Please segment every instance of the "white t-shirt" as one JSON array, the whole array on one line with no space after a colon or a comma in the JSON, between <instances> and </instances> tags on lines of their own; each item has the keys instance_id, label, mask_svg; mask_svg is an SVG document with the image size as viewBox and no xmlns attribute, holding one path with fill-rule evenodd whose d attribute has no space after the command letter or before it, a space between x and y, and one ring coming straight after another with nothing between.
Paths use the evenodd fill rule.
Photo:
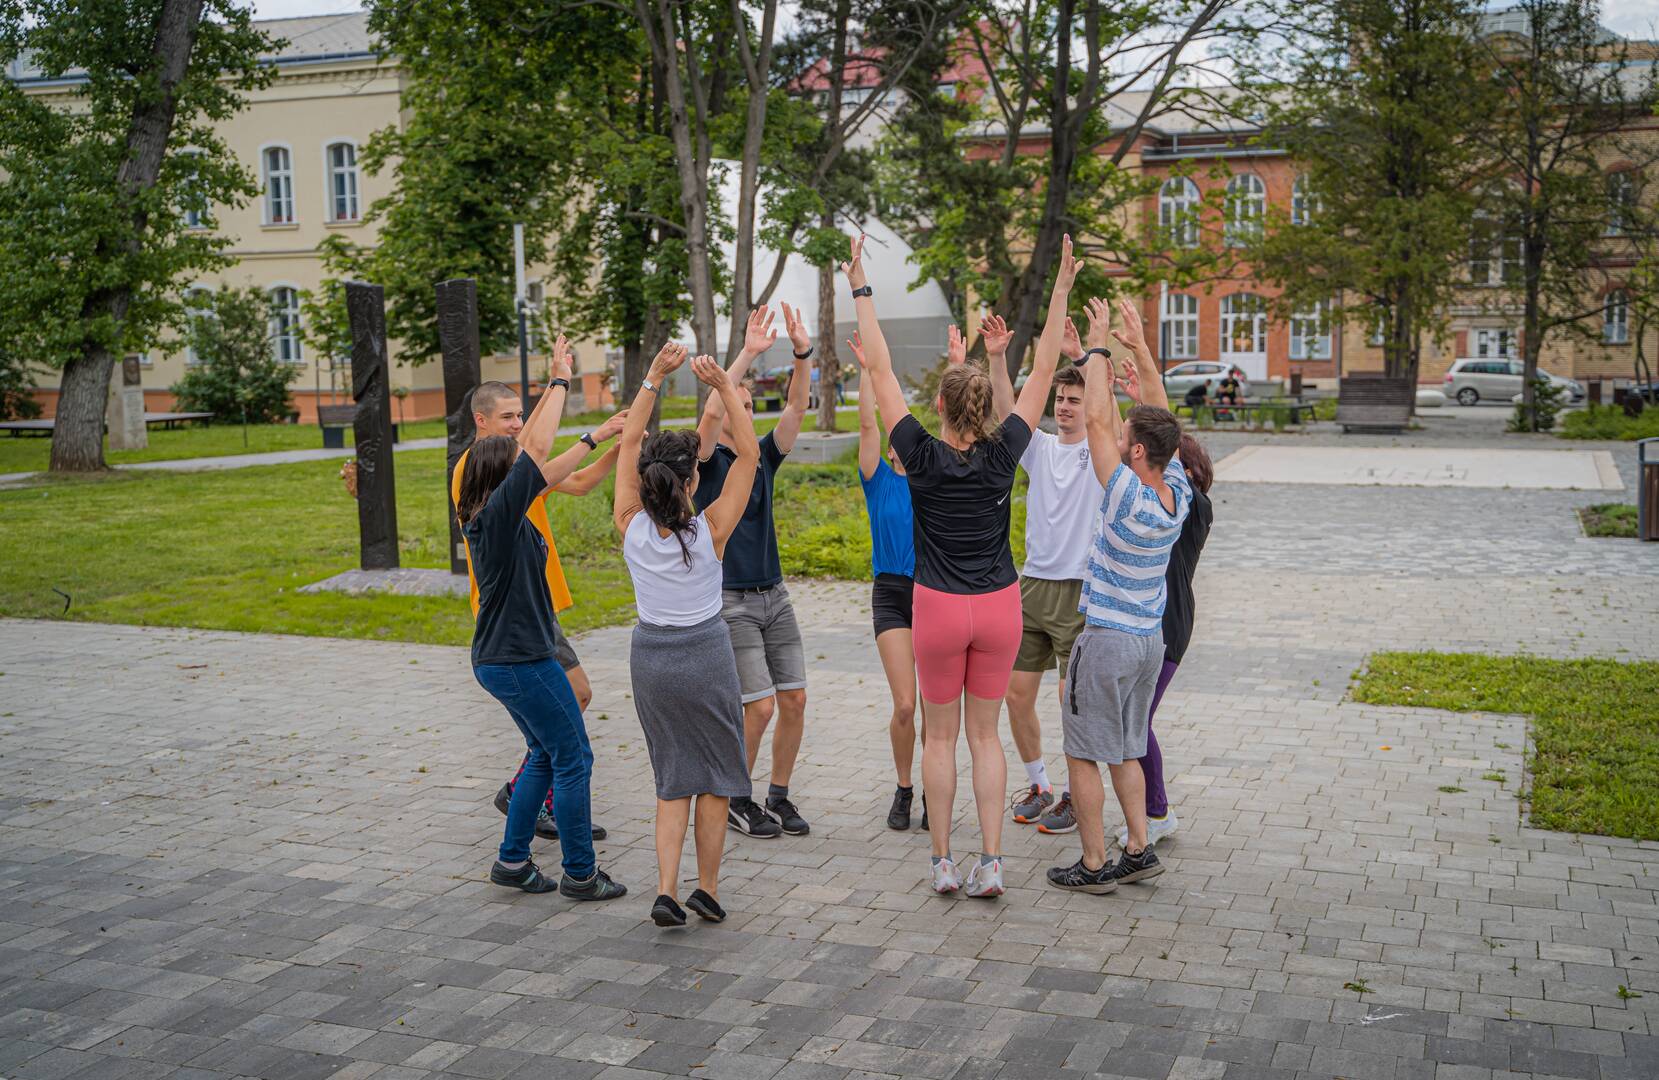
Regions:
<instances>
[{"instance_id":1,"label":"white t-shirt","mask_svg":"<svg viewBox=\"0 0 1659 1080\"><path fill-rule=\"evenodd\" d=\"M1087 576L1090 544L1093 535L1094 521L1105 493L1093 470L1086 438L1070 444L1062 444L1057 435L1036 430L1020 461L1029 478L1024 576L1048 580L1081 580Z\"/></svg>"},{"instance_id":2,"label":"white t-shirt","mask_svg":"<svg viewBox=\"0 0 1659 1080\"><path fill-rule=\"evenodd\" d=\"M693 535L686 537L690 553L689 566L681 542L675 535L662 536L646 512L641 509L630 522L623 541L623 553L633 581L638 617L643 622L660 626L691 627L722 613L722 562L715 554L706 515L699 514L692 523Z\"/></svg>"}]
</instances>

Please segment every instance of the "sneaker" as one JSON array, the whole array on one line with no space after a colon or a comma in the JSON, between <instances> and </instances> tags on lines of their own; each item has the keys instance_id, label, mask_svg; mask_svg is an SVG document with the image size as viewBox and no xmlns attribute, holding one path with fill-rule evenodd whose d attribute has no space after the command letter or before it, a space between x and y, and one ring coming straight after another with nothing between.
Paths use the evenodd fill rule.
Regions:
<instances>
[{"instance_id":1,"label":"sneaker","mask_svg":"<svg viewBox=\"0 0 1659 1080\"><path fill-rule=\"evenodd\" d=\"M652 920L659 927L683 927L687 922L685 912L673 898L665 894L658 894L651 911Z\"/></svg>"},{"instance_id":2,"label":"sneaker","mask_svg":"<svg viewBox=\"0 0 1659 1080\"><path fill-rule=\"evenodd\" d=\"M961 886L961 880L954 862L947 857L932 864L932 886L935 892L942 895L953 893Z\"/></svg>"},{"instance_id":3,"label":"sneaker","mask_svg":"<svg viewBox=\"0 0 1659 1080\"><path fill-rule=\"evenodd\" d=\"M1037 828L1039 832L1047 834L1062 834L1074 832L1078 828L1069 792L1064 792L1053 808L1038 821Z\"/></svg>"},{"instance_id":4,"label":"sneaker","mask_svg":"<svg viewBox=\"0 0 1659 1080\"><path fill-rule=\"evenodd\" d=\"M750 798L735 798L730 800L728 810L728 827L747 835L759 838L772 838L778 836L782 831L778 822Z\"/></svg>"},{"instance_id":5,"label":"sneaker","mask_svg":"<svg viewBox=\"0 0 1659 1080\"><path fill-rule=\"evenodd\" d=\"M964 888L965 894L970 897L983 898L995 898L1004 892L1001 857L999 857L988 863L976 858L968 874Z\"/></svg>"},{"instance_id":6,"label":"sneaker","mask_svg":"<svg viewBox=\"0 0 1659 1080\"><path fill-rule=\"evenodd\" d=\"M560 893L569 898L585 901L601 901L615 899L626 895L626 887L611 880L603 870L596 869L592 877L584 881L577 881L567 874L562 877L559 886Z\"/></svg>"},{"instance_id":7,"label":"sneaker","mask_svg":"<svg viewBox=\"0 0 1659 1080\"><path fill-rule=\"evenodd\" d=\"M910 826L912 804L914 795L913 789L908 791L901 788L895 791L887 820L887 826L891 829L898 831L907 831Z\"/></svg>"},{"instance_id":8,"label":"sneaker","mask_svg":"<svg viewBox=\"0 0 1659 1080\"><path fill-rule=\"evenodd\" d=\"M1166 868L1159 861L1150 845L1141 852L1133 855L1126 851L1122 854L1118 863L1108 867L1108 872L1117 883L1128 883L1148 879L1162 874Z\"/></svg>"},{"instance_id":9,"label":"sneaker","mask_svg":"<svg viewBox=\"0 0 1659 1080\"><path fill-rule=\"evenodd\" d=\"M768 797L766 801L766 810L776 819L783 832L794 837L808 835L810 831L809 825L799 813L795 805L787 798Z\"/></svg>"},{"instance_id":10,"label":"sneaker","mask_svg":"<svg viewBox=\"0 0 1659 1080\"><path fill-rule=\"evenodd\" d=\"M536 835L540 838L555 841L559 840L559 833L553 816L544 805L538 812L535 830ZM497 792L493 801L495 807L504 817L508 812L513 786L513 782L507 782ZM592 824L592 839L596 842L606 839L608 834L605 828L597 824Z\"/></svg>"},{"instance_id":11,"label":"sneaker","mask_svg":"<svg viewBox=\"0 0 1659 1080\"><path fill-rule=\"evenodd\" d=\"M1015 795L1011 802L1012 817L1015 822L1023 824L1036 824L1047 809L1054 801L1053 791L1043 789L1033 783L1028 790Z\"/></svg>"},{"instance_id":12,"label":"sneaker","mask_svg":"<svg viewBox=\"0 0 1659 1080\"><path fill-rule=\"evenodd\" d=\"M489 877L491 882L498 885L517 888L530 893L543 893L552 891L559 886L543 874L533 861L528 861L517 869L509 870L498 861L492 865Z\"/></svg>"},{"instance_id":13,"label":"sneaker","mask_svg":"<svg viewBox=\"0 0 1659 1080\"><path fill-rule=\"evenodd\" d=\"M687 906L704 920L717 923L725 920L726 913L716 900L707 892L699 888L688 897Z\"/></svg>"},{"instance_id":14,"label":"sneaker","mask_svg":"<svg viewBox=\"0 0 1659 1080\"><path fill-rule=\"evenodd\" d=\"M1055 867L1047 870L1047 878L1051 886L1064 890L1100 895L1114 892L1119 881L1112 876L1113 864L1109 862L1097 870L1086 869L1081 858L1070 867Z\"/></svg>"},{"instance_id":15,"label":"sneaker","mask_svg":"<svg viewBox=\"0 0 1659 1080\"><path fill-rule=\"evenodd\" d=\"M1179 822L1175 814L1171 812L1160 818L1148 817L1148 847L1154 846L1161 840L1171 838L1176 834ZM1127 848L1128 832L1126 824L1117 830L1117 841L1120 848Z\"/></svg>"}]
</instances>

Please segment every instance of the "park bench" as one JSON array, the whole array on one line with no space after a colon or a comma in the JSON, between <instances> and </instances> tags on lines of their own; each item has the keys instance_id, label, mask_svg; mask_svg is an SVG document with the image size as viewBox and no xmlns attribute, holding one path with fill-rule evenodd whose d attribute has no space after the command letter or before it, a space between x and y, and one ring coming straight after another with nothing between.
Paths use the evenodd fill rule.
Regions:
<instances>
[{"instance_id":1,"label":"park bench","mask_svg":"<svg viewBox=\"0 0 1659 1080\"><path fill-rule=\"evenodd\" d=\"M343 405L318 405L318 421L322 431L324 448L337 449L344 449L344 432L355 425L356 404ZM399 426L395 422L391 425L392 431L392 440L395 445L399 440Z\"/></svg>"},{"instance_id":2,"label":"park bench","mask_svg":"<svg viewBox=\"0 0 1659 1080\"><path fill-rule=\"evenodd\" d=\"M1415 405L1416 387L1409 378L1390 377L1378 372L1360 372L1343 376L1339 385L1337 420L1344 432L1359 431L1394 433L1402 432L1409 424Z\"/></svg>"},{"instance_id":3,"label":"park bench","mask_svg":"<svg viewBox=\"0 0 1659 1080\"><path fill-rule=\"evenodd\" d=\"M145 417L146 426L160 425L165 429L171 430L185 423L197 422L210 424L215 415L210 412L146 412ZM12 437L27 435L50 437L55 429L55 419L48 418L0 422L0 430L6 431Z\"/></svg>"},{"instance_id":4,"label":"park bench","mask_svg":"<svg viewBox=\"0 0 1659 1080\"><path fill-rule=\"evenodd\" d=\"M1238 420L1254 423L1259 426L1272 421L1275 416L1283 416L1293 425L1313 421L1316 417L1316 403L1295 399L1259 399L1245 401L1238 404L1219 404L1211 403L1194 407L1183 402L1175 405L1172 411L1178 416L1185 415L1191 417L1196 425L1206 416L1216 423Z\"/></svg>"}]
</instances>

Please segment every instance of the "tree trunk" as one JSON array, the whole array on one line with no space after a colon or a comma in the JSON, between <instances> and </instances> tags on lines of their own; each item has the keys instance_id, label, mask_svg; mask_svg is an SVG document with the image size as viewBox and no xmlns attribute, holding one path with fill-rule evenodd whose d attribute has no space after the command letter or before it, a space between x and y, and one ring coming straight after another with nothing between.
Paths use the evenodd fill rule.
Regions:
<instances>
[{"instance_id":1,"label":"tree trunk","mask_svg":"<svg viewBox=\"0 0 1659 1080\"><path fill-rule=\"evenodd\" d=\"M753 289L755 223L758 192L758 168L763 142L768 100L767 92L777 0L764 0L758 50L751 50L741 16L741 4L732 0L733 33L738 35L739 50L748 76L749 94L746 113L737 212L730 328L725 360L729 364L741 349L747 317L754 302Z\"/></svg>"},{"instance_id":2,"label":"tree trunk","mask_svg":"<svg viewBox=\"0 0 1659 1080\"><path fill-rule=\"evenodd\" d=\"M149 70L158 76L155 94L139 96L127 131L126 152L114 180L118 201L130 207L131 232L121 241L101 238L92 257L96 265L105 266L119 259L133 259L140 254L149 214L139 203L139 196L157 181L176 113L179 86L187 73L204 0L165 0L158 18ZM79 356L70 359L64 369L51 448L50 469L55 472L87 472L105 469L103 450L104 418L113 354L104 342L89 334L83 340ZM123 327L133 291L130 284L119 283L90 292L82 305L82 325L104 320L118 328Z\"/></svg>"},{"instance_id":3,"label":"tree trunk","mask_svg":"<svg viewBox=\"0 0 1659 1080\"><path fill-rule=\"evenodd\" d=\"M716 312L710 256L710 241L707 204L709 159L696 151L686 92L686 81L679 70L679 37L673 6L666 0L656 0L658 25L652 28L650 13L641 10L641 18L646 24L655 62L662 66L669 107L669 122L680 180L680 199L685 222L688 265L688 286L692 299L692 325L697 354L712 354L716 347ZM687 42L687 50L695 49L695 43Z\"/></svg>"},{"instance_id":4,"label":"tree trunk","mask_svg":"<svg viewBox=\"0 0 1659 1080\"><path fill-rule=\"evenodd\" d=\"M819 267L818 280L818 305L819 339L818 366L820 374L820 391L818 429L822 432L835 432L837 422L836 382L840 367L836 349L835 304L835 269L832 264ZM830 218L829 227L833 227L833 217L826 213L825 217Z\"/></svg>"}]
</instances>

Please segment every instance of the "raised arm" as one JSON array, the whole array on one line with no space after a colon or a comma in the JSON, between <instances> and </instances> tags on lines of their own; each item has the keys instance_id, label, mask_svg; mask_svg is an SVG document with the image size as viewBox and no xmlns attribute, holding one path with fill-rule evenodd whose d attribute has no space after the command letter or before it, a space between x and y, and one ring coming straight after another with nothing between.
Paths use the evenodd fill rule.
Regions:
<instances>
[{"instance_id":1,"label":"raised arm","mask_svg":"<svg viewBox=\"0 0 1659 1080\"><path fill-rule=\"evenodd\" d=\"M874 393L869 376L863 373L866 367L866 361L860 337L855 330L853 337L846 343L857 359L861 370L861 376L858 397L859 425L859 468L862 477L867 480L874 476L879 466L882 450L881 431L879 427Z\"/></svg>"},{"instance_id":2,"label":"raised arm","mask_svg":"<svg viewBox=\"0 0 1659 1080\"><path fill-rule=\"evenodd\" d=\"M776 340L777 332L772 328L773 316L766 304L751 312L746 326L744 344L727 372L733 388L740 385L755 359L767 352ZM698 460L705 461L711 457L717 444L726 407L717 395L711 394L706 401L704 411L697 428L699 439Z\"/></svg>"},{"instance_id":3,"label":"raised arm","mask_svg":"<svg viewBox=\"0 0 1659 1080\"><path fill-rule=\"evenodd\" d=\"M628 408L619 446L613 508L613 521L620 533L625 533L633 517L643 509L639 494L639 474L638 463L647 425L653 411L651 397L656 391L642 384L632 405ZM664 343L652 363L644 381L660 388L664 380L684 363L688 349L673 342Z\"/></svg>"},{"instance_id":4,"label":"raised arm","mask_svg":"<svg viewBox=\"0 0 1659 1080\"><path fill-rule=\"evenodd\" d=\"M988 372L992 387L994 409L999 423L1013 411L1015 400L1013 384L1007 361L1007 351L1012 334L1002 317L992 314L982 318L980 329L981 338L985 342Z\"/></svg>"},{"instance_id":5,"label":"raised arm","mask_svg":"<svg viewBox=\"0 0 1659 1080\"><path fill-rule=\"evenodd\" d=\"M1045 408L1063 343L1067 306L1071 289L1082 261L1074 257L1071 238L1067 234L1063 240L1059 263L1051 295L1046 323L1036 347L1032 370L1016 402L1013 412L1018 415L1034 430Z\"/></svg>"},{"instance_id":6,"label":"raised arm","mask_svg":"<svg viewBox=\"0 0 1659 1080\"><path fill-rule=\"evenodd\" d=\"M582 443L549 462L548 457L557 432L571 372L571 356L566 338L561 333L556 340L550 364L550 381L516 439L523 452L529 454L542 470L544 478L549 485L557 484L579 465L588 448ZM563 380L566 386L553 385L553 380Z\"/></svg>"},{"instance_id":7,"label":"raised arm","mask_svg":"<svg viewBox=\"0 0 1659 1080\"><path fill-rule=\"evenodd\" d=\"M792 310L788 304L781 304L787 336L791 342L794 358L787 398L781 415L772 432L776 448L786 455L792 450L809 408L811 375L811 341L798 308ZM833 387L825 387L822 392L833 393Z\"/></svg>"},{"instance_id":8,"label":"raised arm","mask_svg":"<svg viewBox=\"0 0 1659 1080\"><path fill-rule=\"evenodd\" d=\"M878 321L872 296L866 293L855 297L858 329L864 349L858 360L864 365L861 386L869 385L873 388L883 430L890 435L894 427L909 413L903 392L893 372L889 350ZM849 260L842 263L841 268L851 287L856 291L868 288L868 280L862 264L862 249L865 239L862 234L852 240Z\"/></svg>"},{"instance_id":9,"label":"raised arm","mask_svg":"<svg viewBox=\"0 0 1659 1080\"><path fill-rule=\"evenodd\" d=\"M614 467L617 457L617 448L613 446L595 462L578 469L560 481L549 483L554 490L562 494L577 496L585 495L595 488ZM627 410L622 410L608 418L601 426L593 431L590 436L596 444L607 442L619 435L626 421ZM577 445L587 446L580 440ZM548 472L544 466L544 478Z\"/></svg>"},{"instance_id":10,"label":"raised arm","mask_svg":"<svg viewBox=\"0 0 1659 1080\"><path fill-rule=\"evenodd\" d=\"M1086 434L1090 460L1097 478L1103 486L1109 486L1112 475L1120 462L1117 434L1121 419L1114 393L1114 372L1109 359L1096 356L1081 366L1085 382L1084 399ZM1091 348L1096 338L1103 342L1108 334L1104 302L1094 300L1089 307ZM1100 304L1098 312L1094 304Z\"/></svg>"},{"instance_id":11,"label":"raised arm","mask_svg":"<svg viewBox=\"0 0 1659 1080\"><path fill-rule=\"evenodd\" d=\"M1113 331L1113 336L1131 351L1140 389L1140 403L1159 408L1168 409L1167 391L1146 340L1139 311L1128 298L1119 298L1118 305L1121 327Z\"/></svg>"},{"instance_id":12,"label":"raised arm","mask_svg":"<svg viewBox=\"0 0 1659 1080\"><path fill-rule=\"evenodd\" d=\"M760 450L752 419L743 408L729 375L711 356L698 356L692 360L693 371L702 382L723 399L733 419L732 423L735 458L727 471L720 495L704 511L716 557L722 558L728 541L747 508L760 457Z\"/></svg>"}]
</instances>

